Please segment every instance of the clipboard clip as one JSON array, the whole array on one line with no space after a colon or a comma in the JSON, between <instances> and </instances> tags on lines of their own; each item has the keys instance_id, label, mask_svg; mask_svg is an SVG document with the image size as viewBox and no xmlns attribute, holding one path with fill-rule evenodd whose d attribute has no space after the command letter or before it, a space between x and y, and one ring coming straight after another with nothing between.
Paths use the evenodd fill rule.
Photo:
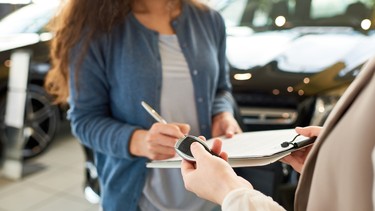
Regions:
<instances>
[{"instance_id":1,"label":"clipboard clip","mask_svg":"<svg viewBox=\"0 0 375 211\"><path fill-rule=\"evenodd\" d=\"M309 138L305 140L301 141L297 143L298 142L294 142L297 138L298 136L299 138L300 134L297 134L292 140L288 142L288 141L283 142L281 143L281 147L285 148L291 145L293 145L293 148L300 148L308 145L314 143L317 137L315 136Z\"/></svg>"}]
</instances>

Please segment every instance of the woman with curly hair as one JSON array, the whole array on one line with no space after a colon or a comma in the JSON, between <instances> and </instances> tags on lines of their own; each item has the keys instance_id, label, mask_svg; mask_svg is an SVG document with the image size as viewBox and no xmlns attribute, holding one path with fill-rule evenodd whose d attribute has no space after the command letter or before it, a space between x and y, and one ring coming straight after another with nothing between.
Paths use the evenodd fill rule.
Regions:
<instances>
[{"instance_id":1,"label":"woman with curly hair","mask_svg":"<svg viewBox=\"0 0 375 211\"><path fill-rule=\"evenodd\" d=\"M46 82L46 89L56 97L56 102L69 102L68 117L71 123L73 133L83 144L93 150L101 188L101 204L104 210L212 210L216 205L199 198L194 194L185 190L179 169L146 169L146 161L164 159L175 156L174 143L185 134L200 135L211 137L224 135L229 136L242 131L233 116L230 101L222 94L231 91L228 70L225 56L226 38L224 21L218 13L201 3L190 0L68 0L53 23L55 36L53 40L51 54L53 69L49 72ZM156 109L169 123L156 123L140 105L143 100Z\"/></svg>"}]
</instances>

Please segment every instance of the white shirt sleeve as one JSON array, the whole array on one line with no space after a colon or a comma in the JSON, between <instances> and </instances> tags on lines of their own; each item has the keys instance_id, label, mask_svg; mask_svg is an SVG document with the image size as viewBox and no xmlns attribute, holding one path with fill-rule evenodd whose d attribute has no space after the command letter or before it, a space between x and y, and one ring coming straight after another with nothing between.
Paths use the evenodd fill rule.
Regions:
<instances>
[{"instance_id":1,"label":"white shirt sleeve","mask_svg":"<svg viewBox=\"0 0 375 211\"><path fill-rule=\"evenodd\" d=\"M222 211L239 211L237 210L246 211L281 211L285 211L285 209L275 202L272 198L267 196L256 190L251 189L247 188L240 188L232 191L225 197L222 206Z\"/></svg>"}]
</instances>

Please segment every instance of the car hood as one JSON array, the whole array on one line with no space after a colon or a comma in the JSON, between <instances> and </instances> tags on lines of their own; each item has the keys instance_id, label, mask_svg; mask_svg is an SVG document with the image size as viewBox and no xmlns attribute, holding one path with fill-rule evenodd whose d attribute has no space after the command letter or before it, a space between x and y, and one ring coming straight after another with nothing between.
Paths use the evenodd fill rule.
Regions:
<instances>
[{"instance_id":1,"label":"car hood","mask_svg":"<svg viewBox=\"0 0 375 211\"><path fill-rule=\"evenodd\" d=\"M51 33L44 33L40 34L34 33L23 33L19 34L0 34L0 52L18 48L31 45L37 43L41 41L47 41L51 39L52 38Z\"/></svg>"},{"instance_id":2,"label":"car hood","mask_svg":"<svg viewBox=\"0 0 375 211\"><path fill-rule=\"evenodd\" d=\"M278 68L283 71L298 73L316 73L322 71L326 68L331 66L338 62L343 62L350 66L355 66L367 59L375 54L368 51L375 48L375 37L362 34L354 31L339 33L335 31L331 32L328 30L324 33L308 33L295 30L284 30L282 31L274 31L254 33L247 36L228 36L227 41L227 57L231 66L240 70L247 70L263 66L271 62L277 62Z\"/></svg>"},{"instance_id":3,"label":"car hood","mask_svg":"<svg viewBox=\"0 0 375 211\"><path fill-rule=\"evenodd\" d=\"M228 36L227 41L227 57L232 69L231 73L233 77L231 79L235 90L249 92L277 93L284 94L313 95L349 83L355 76L358 72L360 68L367 60L375 55L375 34L368 35L352 31L347 31L341 32L326 30L314 33L295 30L285 30L281 31L274 31L254 33L244 36ZM247 74L248 79L235 79L235 76L243 73Z\"/></svg>"}]
</instances>

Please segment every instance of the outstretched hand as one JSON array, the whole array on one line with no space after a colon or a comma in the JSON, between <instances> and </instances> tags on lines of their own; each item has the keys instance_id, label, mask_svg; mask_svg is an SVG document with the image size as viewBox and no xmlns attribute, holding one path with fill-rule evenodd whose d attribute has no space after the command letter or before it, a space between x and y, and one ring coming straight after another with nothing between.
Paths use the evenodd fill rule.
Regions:
<instances>
[{"instance_id":1,"label":"outstretched hand","mask_svg":"<svg viewBox=\"0 0 375 211\"><path fill-rule=\"evenodd\" d=\"M293 152L289 155L280 160L281 161L290 165L294 168L293 169L300 173L301 173L302 170L306 159L312 147L313 146L309 146ZM306 137L310 137L317 136L319 135L322 128L317 126L310 126L308 127L303 127L305 128L300 127L296 127L295 129L297 133Z\"/></svg>"}]
</instances>

